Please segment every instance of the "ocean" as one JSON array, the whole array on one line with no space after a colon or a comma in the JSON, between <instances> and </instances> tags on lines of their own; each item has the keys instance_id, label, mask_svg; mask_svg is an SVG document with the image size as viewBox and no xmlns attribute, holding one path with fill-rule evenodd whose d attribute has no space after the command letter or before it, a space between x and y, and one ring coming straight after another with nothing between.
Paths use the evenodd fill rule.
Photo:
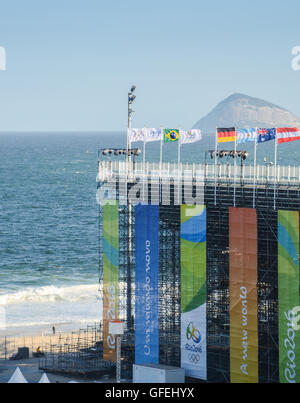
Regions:
<instances>
[{"instance_id":1,"label":"ocean","mask_svg":"<svg viewBox=\"0 0 300 403\"><path fill-rule=\"evenodd\" d=\"M98 207L96 199L97 149L104 147L125 147L126 140L125 133L0 133L0 307L6 314L6 329L0 330L0 335L19 335L31 332L33 328L50 330L53 325L59 328L70 326L75 329L101 320L101 304L99 291L99 273L98 260L99 254ZM209 143L203 142L192 145L182 146L182 162L204 162L206 150L213 148L214 138ZM280 145L279 162L286 165L298 164L300 143ZM273 161L274 143L260 145L258 152L258 161L262 162L264 157ZM169 144L164 147L164 161L177 161L177 144ZM159 161L159 144L147 144L147 160ZM251 162L253 144L241 148L249 150L250 155L247 163Z\"/></svg>"}]
</instances>

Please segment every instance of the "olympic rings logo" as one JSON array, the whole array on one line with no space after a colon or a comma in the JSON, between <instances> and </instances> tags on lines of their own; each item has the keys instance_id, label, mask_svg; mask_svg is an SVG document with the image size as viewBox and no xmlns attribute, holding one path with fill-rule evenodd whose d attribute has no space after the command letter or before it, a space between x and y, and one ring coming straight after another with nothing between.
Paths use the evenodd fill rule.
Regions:
<instances>
[{"instance_id":1,"label":"olympic rings logo","mask_svg":"<svg viewBox=\"0 0 300 403\"><path fill-rule=\"evenodd\" d=\"M201 355L192 353L188 355L188 358L191 363L198 364L198 363L200 360L200 356Z\"/></svg>"},{"instance_id":2,"label":"olympic rings logo","mask_svg":"<svg viewBox=\"0 0 300 403\"><path fill-rule=\"evenodd\" d=\"M200 331L196 329L193 323L194 322L190 322L187 328L187 331L186 336L188 340L190 340L192 339L194 343L199 344L201 340L201 336Z\"/></svg>"}]
</instances>

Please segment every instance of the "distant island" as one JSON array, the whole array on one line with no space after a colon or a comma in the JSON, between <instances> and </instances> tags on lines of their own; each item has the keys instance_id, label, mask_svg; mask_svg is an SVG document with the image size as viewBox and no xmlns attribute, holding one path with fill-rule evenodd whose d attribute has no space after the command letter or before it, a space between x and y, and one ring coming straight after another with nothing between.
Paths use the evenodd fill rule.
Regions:
<instances>
[{"instance_id":1,"label":"distant island","mask_svg":"<svg viewBox=\"0 0 300 403\"><path fill-rule=\"evenodd\" d=\"M193 127L193 129L201 129L204 134L214 134L217 127L230 127L234 126L242 128L254 127L296 127L300 127L300 119L289 111L281 107L260 99L241 94L236 93L221 101L211 112L196 123Z\"/></svg>"}]
</instances>

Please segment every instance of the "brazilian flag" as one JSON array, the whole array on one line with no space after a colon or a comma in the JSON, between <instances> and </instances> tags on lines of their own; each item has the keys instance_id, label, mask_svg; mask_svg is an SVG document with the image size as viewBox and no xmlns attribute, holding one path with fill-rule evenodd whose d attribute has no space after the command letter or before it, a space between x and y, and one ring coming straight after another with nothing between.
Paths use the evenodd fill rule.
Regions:
<instances>
[{"instance_id":1,"label":"brazilian flag","mask_svg":"<svg viewBox=\"0 0 300 403\"><path fill-rule=\"evenodd\" d=\"M175 142L179 140L179 129L164 129L164 143L173 142Z\"/></svg>"}]
</instances>

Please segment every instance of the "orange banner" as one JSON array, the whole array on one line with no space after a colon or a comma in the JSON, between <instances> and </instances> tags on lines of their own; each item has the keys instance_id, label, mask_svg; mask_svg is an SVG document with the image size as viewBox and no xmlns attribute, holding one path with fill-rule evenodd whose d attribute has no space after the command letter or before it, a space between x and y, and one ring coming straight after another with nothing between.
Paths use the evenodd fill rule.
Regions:
<instances>
[{"instance_id":1,"label":"orange banner","mask_svg":"<svg viewBox=\"0 0 300 403\"><path fill-rule=\"evenodd\" d=\"M232 383L258 383L258 336L257 293L257 215L255 209L237 208L229 208L230 240L230 349L230 370Z\"/></svg>"}]
</instances>

